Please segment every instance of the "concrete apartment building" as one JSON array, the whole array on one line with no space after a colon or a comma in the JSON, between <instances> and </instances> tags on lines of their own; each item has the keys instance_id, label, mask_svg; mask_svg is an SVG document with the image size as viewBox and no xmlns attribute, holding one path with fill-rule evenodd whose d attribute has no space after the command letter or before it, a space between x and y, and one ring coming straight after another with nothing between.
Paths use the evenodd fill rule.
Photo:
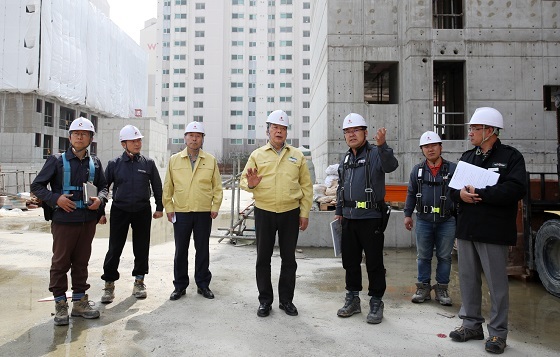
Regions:
<instances>
[{"instance_id":1,"label":"concrete apartment building","mask_svg":"<svg viewBox=\"0 0 560 357\"><path fill-rule=\"evenodd\" d=\"M293 146L309 145L311 68L310 1L282 0L269 1L257 0L230 0L222 1L171 0L158 2L158 33L161 65L156 76L156 115L169 124L169 139L168 148L172 154L184 148L183 135L186 124L194 120L204 122L206 133L204 148L221 160L242 154L247 155L253 150L267 141L265 119L270 112L277 109L284 109L290 117L291 123L288 134L288 140Z\"/></svg>"},{"instance_id":2,"label":"concrete apartment building","mask_svg":"<svg viewBox=\"0 0 560 357\"><path fill-rule=\"evenodd\" d=\"M146 54L136 43L108 18L108 6L106 0L96 0L95 4L85 0L41 1L26 0L22 1L4 1L0 13L0 108L0 188L14 192L27 189L32 175L41 168L45 160L51 154L68 149L68 128L72 120L80 116L86 117L94 123L98 132L90 148L91 152L98 154L98 141L103 131L103 121L107 118L131 118L145 110L147 93ZM108 139L119 147L118 136Z\"/></svg>"},{"instance_id":3,"label":"concrete apartment building","mask_svg":"<svg viewBox=\"0 0 560 357\"><path fill-rule=\"evenodd\" d=\"M455 161L468 147L466 125L475 109L481 106L493 106L504 114L505 127L500 136L504 143L513 145L523 153L529 171L556 172L559 111L554 103L560 84L560 1L540 0L535 1L387 0L326 0L311 2L311 64L312 72L310 126L310 146L318 180L325 178L324 170L330 164L338 162L342 153L347 150L341 128L343 119L348 112L361 113L370 123L370 138L377 128L384 126L388 129L388 141L399 159L400 168L387 177L391 183L408 181L410 169L422 158L418 145L419 136L426 130L435 130L443 137L444 157Z\"/></svg>"}]
</instances>

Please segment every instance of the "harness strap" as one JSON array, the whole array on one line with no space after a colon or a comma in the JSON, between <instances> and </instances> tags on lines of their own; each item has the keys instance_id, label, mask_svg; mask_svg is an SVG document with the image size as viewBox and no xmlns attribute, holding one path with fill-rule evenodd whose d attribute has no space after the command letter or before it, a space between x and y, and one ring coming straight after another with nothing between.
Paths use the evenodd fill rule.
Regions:
<instances>
[{"instance_id":1,"label":"harness strap","mask_svg":"<svg viewBox=\"0 0 560 357\"><path fill-rule=\"evenodd\" d=\"M422 206L421 202L422 194L423 174L423 167L419 165L417 173L417 180L418 184L417 185L418 187L416 195L416 208L417 212L422 212Z\"/></svg>"},{"instance_id":2,"label":"harness strap","mask_svg":"<svg viewBox=\"0 0 560 357\"><path fill-rule=\"evenodd\" d=\"M373 208L377 210L381 209L382 205L378 204L375 199L375 193L371 186L371 181L369 167L369 155L371 150L368 148L366 143L366 156L364 165L356 162L349 164L350 151L348 151L343 161L342 175L341 180L341 187L340 193L341 197L339 199L342 203L342 207L349 207L354 208L369 209ZM366 176L366 186L364 190L366 198L366 201L348 201L344 200L344 178L346 169L351 167L352 168L360 167L361 166L365 166Z\"/></svg>"},{"instance_id":3,"label":"harness strap","mask_svg":"<svg viewBox=\"0 0 560 357\"><path fill-rule=\"evenodd\" d=\"M67 159L65 153L62 153L63 169L63 189L62 187L63 194L70 194L74 191L83 191L83 186L74 186L70 185L71 179L71 170L70 163ZM89 156L89 172L88 181L93 182L95 175L95 166L93 160L91 156ZM76 208L84 208L85 206L82 198L81 200L74 201L76 205Z\"/></svg>"}]
</instances>

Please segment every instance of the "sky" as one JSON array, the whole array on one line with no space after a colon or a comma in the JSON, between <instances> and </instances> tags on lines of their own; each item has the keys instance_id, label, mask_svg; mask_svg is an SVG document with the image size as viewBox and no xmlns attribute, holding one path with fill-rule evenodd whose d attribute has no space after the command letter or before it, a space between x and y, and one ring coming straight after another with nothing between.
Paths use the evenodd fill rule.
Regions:
<instances>
[{"instance_id":1,"label":"sky","mask_svg":"<svg viewBox=\"0 0 560 357\"><path fill-rule=\"evenodd\" d=\"M144 22L149 19L157 17L157 0L108 0L110 7L110 19L114 22L135 41L139 44L140 40L140 30L144 28Z\"/></svg>"}]
</instances>

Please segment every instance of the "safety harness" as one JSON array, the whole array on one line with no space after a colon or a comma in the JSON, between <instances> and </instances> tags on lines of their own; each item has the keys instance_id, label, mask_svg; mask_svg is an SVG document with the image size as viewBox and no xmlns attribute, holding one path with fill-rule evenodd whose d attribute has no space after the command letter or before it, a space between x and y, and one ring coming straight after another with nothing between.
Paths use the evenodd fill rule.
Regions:
<instances>
[{"instance_id":1,"label":"safety harness","mask_svg":"<svg viewBox=\"0 0 560 357\"><path fill-rule=\"evenodd\" d=\"M71 180L71 173L70 162L66 158L65 153L62 153L63 167L63 186L62 190L63 194L72 194L72 191L78 191L83 192L83 186L73 186L70 184ZM94 162L91 156L89 156L89 174L88 181L93 183L95 174L95 167ZM86 208L82 197L82 199L75 201L76 208Z\"/></svg>"},{"instance_id":2,"label":"safety harness","mask_svg":"<svg viewBox=\"0 0 560 357\"><path fill-rule=\"evenodd\" d=\"M342 186L341 195L342 207L349 207L359 209L374 209L381 211L384 201L376 202L375 197L375 193L371 186L370 174L369 165L369 159L370 149L366 146L366 157L364 162L362 159L349 164L350 152L347 153L343 162L343 167L341 181L342 179ZM366 201L348 201L344 200L344 176L347 169L360 167L361 166L365 166L366 176L365 193L366 197Z\"/></svg>"},{"instance_id":3,"label":"safety harness","mask_svg":"<svg viewBox=\"0 0 560 357\"><path fill-rule=\"evenodd\" d=\"M416 208L417 212L422 213L431 213L435 214L439 213L441 217L445 217L448 212L450 215L450 212L445 210L445 206L447 198L446 193L449 177L449 164L444 162L440 170L442 177L442 183L429 181L426 183L433 186L441 185L440 200L440 206L438 207L422 205L422 186L424 182L424 170L422 166L419 166L417 173L418 190L416 196Z\"/></svg>"}]
</instances>

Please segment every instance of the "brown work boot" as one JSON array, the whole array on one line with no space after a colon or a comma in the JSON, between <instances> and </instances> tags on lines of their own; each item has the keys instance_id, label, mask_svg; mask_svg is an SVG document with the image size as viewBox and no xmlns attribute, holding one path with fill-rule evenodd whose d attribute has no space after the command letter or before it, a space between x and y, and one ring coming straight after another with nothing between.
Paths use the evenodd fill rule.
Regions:
<instances>
[{"instance_id":1,"label":"brown work boot","mask_svg":"<svg viewBox=\"0 0 560 357\"><path fill-rule=\"evenodd\" d=\"M411 300L414 303L421 303L427 300L431 300L431 287L429 283L416 283L417 290L416 291Z\"/></svg>"},{"instance_id":2,"label":"brown work boot","mask_svg":"<svg viewBox=\"0 0 560 357\"><path fill-rule=\"evenodd\" d=\"M452 306L452 300L450 296L449 295L448 288L448 284L441 284L437 283L436 285L432 286L432 288L435 292L435 299L437 302L438 300L441 305L448 306Z\"/></svg>"},{"instance_id":3,"label":"brown work boot","mask_svg":"<svg viewBox=\"0 0 560 357\"><path fill-rule=\"evenodd\" d=\"M76 317L82 317L88 319L92 319L99 318L100 314L97 310L92 308L93 302L88 301L88 296L86 293L81 299L77 301L73 301L73 306L71 316Z\"/></svg>"},{"instance_id":4,"label":"brown work boot","mask_svg":"<svg viewBox=\"0 0 560 357\"><path fill-rule=\"evenodd\" d=\"M138 299L145 299L147 296L146 288L144 282L144 280L140 280L136 279L135 280L133 288L133 296L137 298Z\"/></svg>"},{"instance_id":5,"label":"brown work boot","mask_svg":"<svg viewBox=\"0 0 560 357\"><path fill-rule=\"evenodd\" d=\"M61 300L57 302L55 302L55 310L56 312L54 318L54 325L59 326L69 325L68 304L66 300Z\"/></svg>"},{"instance_id":6,"label":"brown work boot","mask_svg":"<svg viewBox=\"0 0 560 357\"><path fill-rule=\"evenodd\" d=\"M107 281L106 283L105 281L104 293L101 298L101 302L105 304L112 303L115 297L114 293L115 287L114 282Z\"/></svg>"}]
</instances>

